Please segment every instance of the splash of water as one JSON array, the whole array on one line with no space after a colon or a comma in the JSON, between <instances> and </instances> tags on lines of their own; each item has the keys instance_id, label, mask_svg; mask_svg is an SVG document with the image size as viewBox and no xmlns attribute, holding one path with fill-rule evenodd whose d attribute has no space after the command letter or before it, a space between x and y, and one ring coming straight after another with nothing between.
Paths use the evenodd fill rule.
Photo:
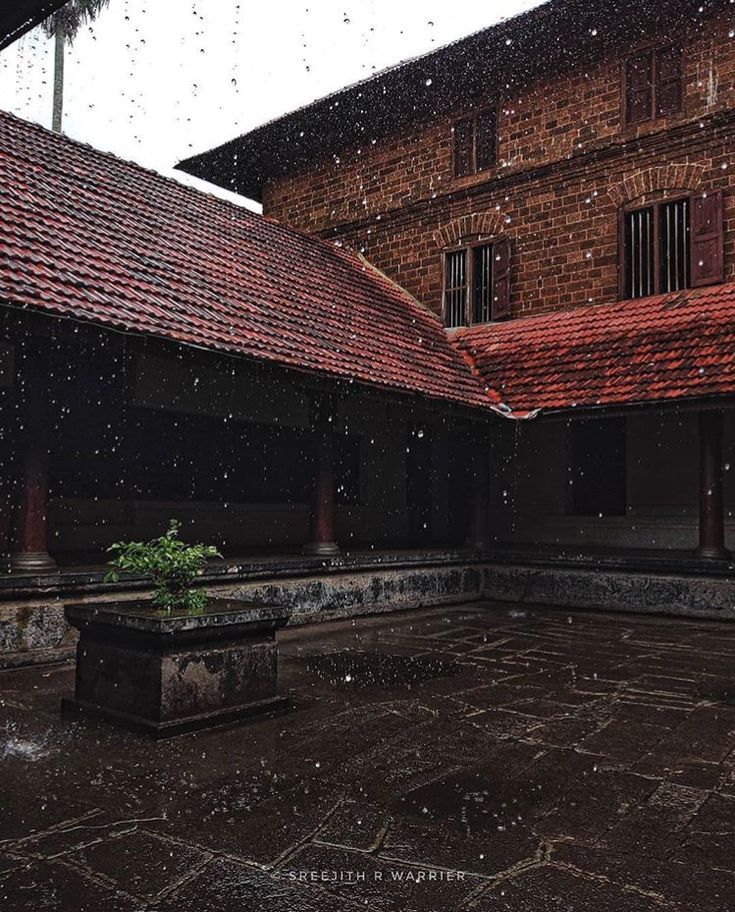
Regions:
<instances>
[{"instance_id":1,"label":"splash of water","mask_svg":"<svg viewBox=\"0 0 735 912\"><path fill-rule=\"evenodd\" d=\"M38 738L24 738L12 733L7 729L0 737L0 761L8 759L19 759L28 762L36 762L49 754L49 750L46 736Z\"/></svg>"}]
</instances>

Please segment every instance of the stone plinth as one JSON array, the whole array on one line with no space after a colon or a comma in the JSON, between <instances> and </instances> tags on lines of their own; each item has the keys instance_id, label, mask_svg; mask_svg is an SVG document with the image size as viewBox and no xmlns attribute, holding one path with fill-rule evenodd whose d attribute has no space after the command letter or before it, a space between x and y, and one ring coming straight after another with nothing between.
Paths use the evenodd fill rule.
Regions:
<instances>
[{"instance_id":1,"label":"stone plinth","mask_svg":"<svg viewBox=\"0 0 735 912\"><path fill-rule=\"evenodd\" d=\"M287 701L277 695L277 653L276 630L288 621L282 609L229 599L213 599L200 614L154 610L145 602L66 606L65 613L68 622L79 631L74 699L62 701L62 714L101 718L121 726L162 738L198 729L220 725L283 708Z\"/></svg>"}]
</instances>

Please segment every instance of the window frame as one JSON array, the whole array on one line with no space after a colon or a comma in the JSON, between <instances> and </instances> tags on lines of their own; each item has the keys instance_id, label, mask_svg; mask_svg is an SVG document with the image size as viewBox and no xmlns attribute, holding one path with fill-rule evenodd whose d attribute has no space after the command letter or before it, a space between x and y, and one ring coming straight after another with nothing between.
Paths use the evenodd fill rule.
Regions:
<instances>
[{"instance_id":1,"label":"window frame","mask_svg":"<svg viewBox=\"0 0 735 912\"><path fill-rule=\"evenodd\" d=\"M461 116L454 118L451 123L452 155L452 171L454 179L460 179L487 173L497 168L498 136L498 115L496 106L487 106L476 110L470 111ZM493 149L492 162L486 166L478 167L478 141L479 133L478 126L481 118L486 115L490 115L493 120ZM470 169L464 173L459 171L459 157L457 153L457 135L456 130L458 126L468 120L472 126L472 135L470 153Z\"/></svg>"},{"instance_id":2,"label":"window frame","mask_svg":"<svg viewBox=\"0 0 735 912\"><path fill-rule=\"evenodd\" d=\"M670 197L666 196L643 204L636 202L625 205L619 210L618 243L619 300L632 300L677 292L662 292L661 287L661 278L660 211L665 206L688 201L687 219L691 219L691 209L697 194L693 193L681 193ZM627 293L627 280L628 252L626 242L626 218L631 213L647 210L651 209L653 213L651 239L653 250L652 272L653 276L653 289L649 295L642 295L637 298L630 297ZM689 262L687 268L688 282L681 291L693 288L691 270ZM686 257L690 259L692 246L691 229L687 228L690 232Z\"/></svg>"},{"instance_id":3,"label":"window frame","mask_svg":"<svg viewBox=\"0 0 735 912\"><path fill-rule=\"evenodd\" d=\"M622 58L621 76L622 92L621 91L622 122L625 127L633 127L670 117L675 117L683 114L684 104L684 54L681 46L677 42L643 46ZM632 119L629 115L629 84L628 71L631 61L648 53L651 58L651 80L649 110L646 118ZM679 105L677 110L659 114L659 57L664 53L672 50L677 51L679 59L679 80L680 84Z\"/></svg>"},{"instance_id":4,"label":"window frame","mask_svg":"<svg viewBox=\"0 0 735 912\"><path fill-rule=\"evenodd\" d=\"M441 316L445 329L454 329L476 325L487 325L499 319L495 317L494 297L495 275L495 245L504 238L494 238L490 239L477 239L462 243L442 251L442 301ZM464 252L466 257L465 268L465 274L467 278L464 311L464 322L456 326L448 326L447 321L447 263L449 255ZM490 286L490 309L491 317L489 321L474 321L475 265L475 250L484 247L491 248L490 258L493 265Z\"/></svg>"}]
</instances>

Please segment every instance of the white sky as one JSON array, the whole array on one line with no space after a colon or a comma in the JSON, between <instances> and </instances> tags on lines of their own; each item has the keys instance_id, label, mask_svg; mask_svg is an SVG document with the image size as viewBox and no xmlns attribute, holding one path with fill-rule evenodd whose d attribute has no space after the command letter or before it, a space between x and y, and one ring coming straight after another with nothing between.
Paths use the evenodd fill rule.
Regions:
<instances>
[{"instance_id":1,"label":"white sky","mask_svg":"<svg viewBox=\"0 0 735 912\"><path fill-rule=\"evenodd\" d=\"M176 161L214 146L271 119L396 62L424 52L538 4L538 0L380 0L254 0L113 0L89 29L83 29L67 53L64 128L68 135L193 184L207 186L172 171ZM0 54L0 108L50 126L53 65L52 44L38 28Z\"/></svg>"}]
</instances>

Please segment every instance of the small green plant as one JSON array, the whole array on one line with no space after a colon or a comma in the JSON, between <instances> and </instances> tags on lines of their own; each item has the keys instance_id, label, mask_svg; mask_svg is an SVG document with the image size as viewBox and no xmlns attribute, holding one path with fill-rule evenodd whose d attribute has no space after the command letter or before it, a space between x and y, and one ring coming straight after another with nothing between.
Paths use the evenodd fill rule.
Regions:
<instances>
[{"instance_id":1,"label":"small green plant","mask_svg":"<svg viewBox=\"0 0 735 912\"><path fill-rule=\"evenodd\" d=\"M154 589L153 604L167 610L182 609L195 612L204 608L207 601L206 592L190 588L193 582L203 571L208 559L222 557L215 547L198 544L189 546L179 538L180 522L171 519L167 533L148 542L117 542L107 550L116 556L109 562L110 570L106 576L107 581L117 581L121 572L137 573L148 577L153 581Z\"/></svg>"}]
</instances>

